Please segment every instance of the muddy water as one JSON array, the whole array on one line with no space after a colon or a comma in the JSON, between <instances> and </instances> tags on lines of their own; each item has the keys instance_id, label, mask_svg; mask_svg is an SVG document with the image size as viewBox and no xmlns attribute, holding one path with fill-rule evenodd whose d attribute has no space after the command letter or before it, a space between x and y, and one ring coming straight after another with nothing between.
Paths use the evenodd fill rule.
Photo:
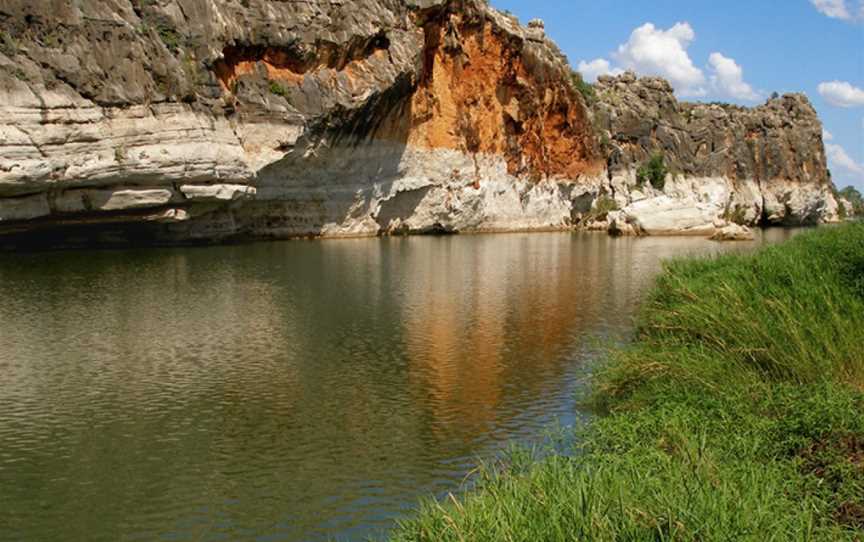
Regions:
<instances>
[{"instance_id":1,"label":"muddy water","mask_svg":"<svg viewBox=\"0 0 864 542\"><path fill-rule=\"evenodd\" d=\"M511 443L537 440L551 423L572 424L580 418L574 402L597 343L626 337L637 304L665 258L724 250L749 250L755 244L719 245L700 239L611 239L603 235L537 234L258 244L198 249L48 253L0 255L0 540L358 540L384 532L395 519L411 512L419 497L456 491L478 458L487 457ZM791 232L773 229L759 243L783 240Z\"/></svg>"}]
</instances>

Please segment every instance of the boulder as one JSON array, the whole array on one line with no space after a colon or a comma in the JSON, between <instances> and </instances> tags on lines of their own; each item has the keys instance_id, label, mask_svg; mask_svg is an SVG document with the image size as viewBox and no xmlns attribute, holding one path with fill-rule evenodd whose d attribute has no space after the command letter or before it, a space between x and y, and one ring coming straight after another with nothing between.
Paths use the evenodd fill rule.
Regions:
<instances>
[{"instance_id":1,"label":"boulder","mask_svg":"<svg viewBox=\"0 0 864 542\"><path fill-rule=\"evenodd\" d=\"M608 213L607 218L606 227L610 235L617 236L638 236L644 234L639 226L633 222L633 218L622 211L613 211Z\"/></svg>"},{"instance_id":2,"label":"boulder","mask_svg":"<svg viewBox=\"0 0 864 542\"><path fill-rule=\"evenodd\" d=\"M649 235L712 235L715 230L715 210L713 206L704 205L692 200L672 198L666 195L634 202L621 211L627 223L631 224L639 231Z\"/></svg>"},{"instance_id":3,"label":"boulder","mask_svg":"<svg viewBox=\"0 0 864 542\"><path fill-rule=\"evenodd\" d=\"M752 241L755 237L753 231L748 227L732 223L725 226L719 229L711 236L711 240L718 241Z\"/></svg>"}]
</instances>

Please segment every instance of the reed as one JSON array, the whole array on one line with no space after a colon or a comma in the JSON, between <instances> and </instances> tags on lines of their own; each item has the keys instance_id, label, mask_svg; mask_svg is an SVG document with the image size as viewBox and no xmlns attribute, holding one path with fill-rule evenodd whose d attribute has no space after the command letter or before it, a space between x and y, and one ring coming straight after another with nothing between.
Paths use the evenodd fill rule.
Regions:
<instances>
[{"instance_id":1,"label":"reed","mask_svg":"<svg viewBox=\"0 0 864 542\"><path fill-rule=\"evenodd\" d=\"M393 541L752 540L864 540L864 224L819 229L754 254L670 262L641 310L633 343L610 353L605 363L595 371L593 390L585 404L599 413L594 422L579 430L577 450L571 454L516 454L506 468L483 468L478 488L457 499L424 502L417 516L401 523L392 536Z\"/></svg>"}]
</instances>

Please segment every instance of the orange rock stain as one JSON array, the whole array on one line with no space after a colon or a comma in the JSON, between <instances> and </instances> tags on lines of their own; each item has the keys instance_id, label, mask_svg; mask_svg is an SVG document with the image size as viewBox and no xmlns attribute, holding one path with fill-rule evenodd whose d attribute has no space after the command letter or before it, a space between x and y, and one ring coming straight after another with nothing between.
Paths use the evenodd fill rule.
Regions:
<instances>
[{"instance_id":1,"label":"orange rock stain","mask_svg":"<svg viewBox=\"0 0 864 542\"><path fill-rule=\"evenodd\" d=\"M370 137L374 139L398 141L414 147L433 149L454 149L470 154L485 154L503 156L512 175L534 179L550 178L577 179L581 174L598 174L604 166L584 102L570 84L568 71L526 59L526 44L485 22L463 23L458 13L425 23L418 35L424 42L422 66L411 94L402 105L383 115ZM359 52L324 51L301 62L296 55L279 48L228 48L213 68L225 91L232 91L238 78L259 73L285 86L302 85L307 77L314 77L326 85L349 84L352 94L372 85L374 80L370 59L390 54L382 45L377 49L368 44Z\"/></svg>"},{"instance_id":2,"label":"orange rock stain","mask_svg":"<svg viewBox=\"0 0 864 542\"><path fill-rule=\"evenodd\" d=\"M458 28L458 21L426 27L426 61L422 78L411 103L412 123L408 143L417 147L458 149L470 153L498 154L506 157L510 174L536 177L560 177L574 179L584 173L596 173L602 169L588 117L583 105L563 77L540 83L525 66L519 45L505 42L491 25Z\"/></svg>"}]
</instances>

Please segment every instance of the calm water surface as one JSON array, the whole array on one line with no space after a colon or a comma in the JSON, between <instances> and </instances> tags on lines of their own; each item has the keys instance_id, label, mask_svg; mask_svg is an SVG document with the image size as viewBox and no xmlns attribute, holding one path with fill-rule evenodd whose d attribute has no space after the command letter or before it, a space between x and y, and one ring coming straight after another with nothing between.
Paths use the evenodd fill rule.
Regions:
<instances>
[{"instance_id":1,"label":"calm water surface","mask_svg":"<svg viewBox=\"0 0 864 542\"><path fill-rule=\"evenodd\" d=\"M380 534L415 507L418 497L456 491L479 457L487 457L511 443L536 441L552 423L572 424L579 418L574 402L598 342L626 337L637 304L665 258L724 250L747 250L755 244L719 245L700 239L612 239L602 235L535 234L260 244L214 248L21 254L0 254L0 540L359 540ZM792 233L773 229L760 242L781 241Z\"/></svg>"}]
</instances>

